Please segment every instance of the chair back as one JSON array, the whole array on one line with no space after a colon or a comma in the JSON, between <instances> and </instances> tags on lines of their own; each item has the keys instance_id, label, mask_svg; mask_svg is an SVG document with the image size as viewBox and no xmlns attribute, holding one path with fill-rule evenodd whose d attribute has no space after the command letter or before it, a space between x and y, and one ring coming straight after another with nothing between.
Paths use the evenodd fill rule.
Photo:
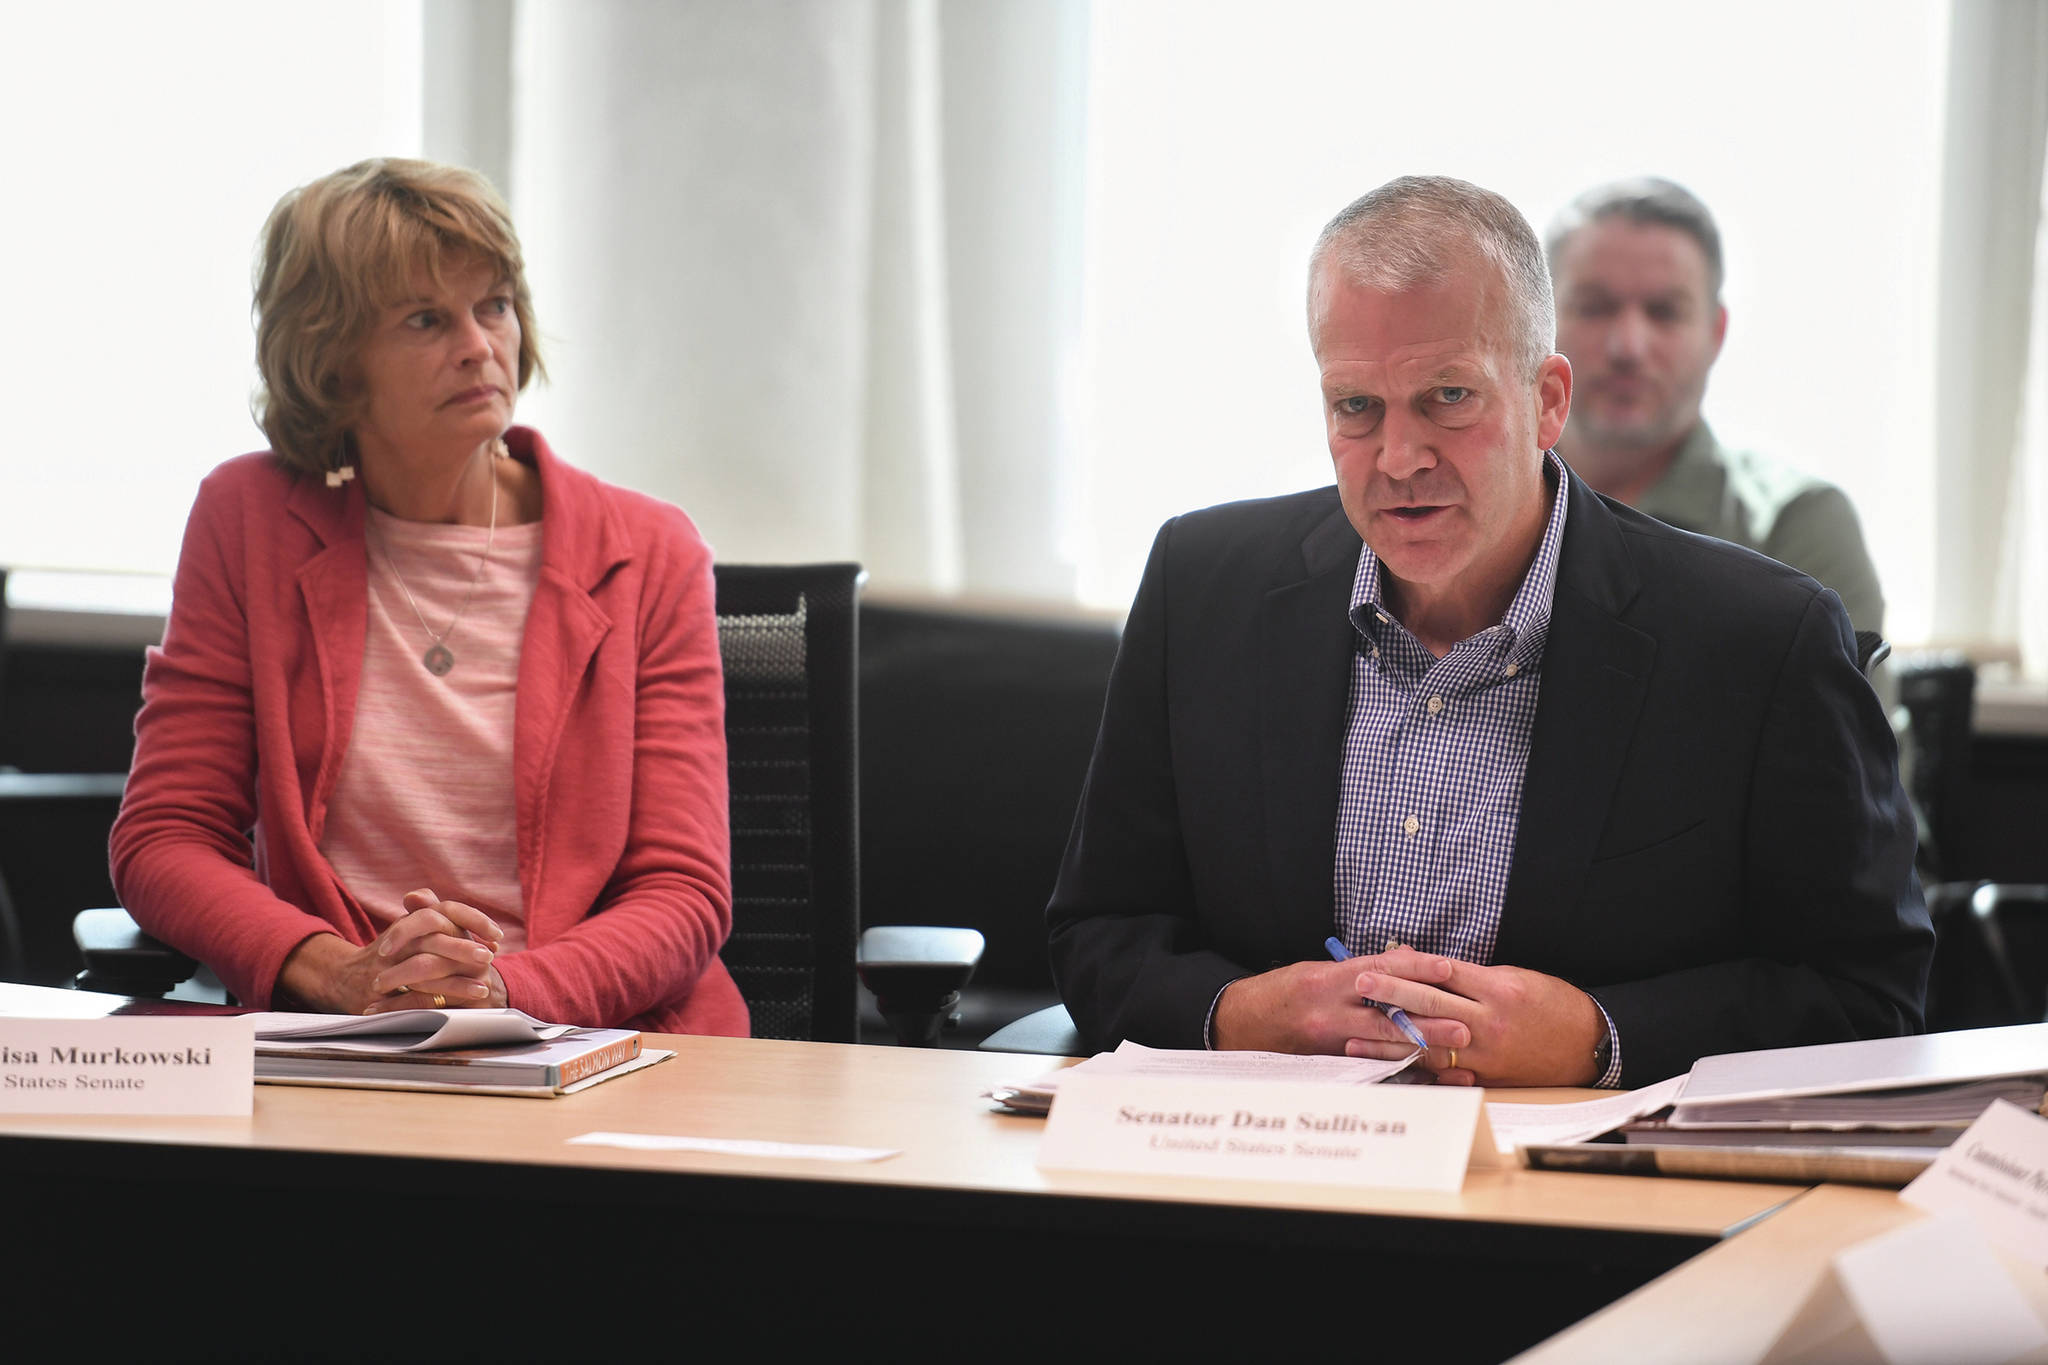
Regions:
<instances>
[{"instance_id":1,"label":"chair back","mask_svg":"<svg viewBox=\"0 0 2048 1365\"><path fill-rule=\"evenodd\" d=\"M2048 1017L2048 885L1982 882L1973 886L1956 882L1935 887L1929 901L1936 931L1936 949L1929 989L1928 1026L1931 1032L2042 1022Z\"/></svg>"},{"instance_id":2,"label":"chair back","mask_svg":"<svg viewBox=\"0 0 2048 1365\"><path fill-rule=\"evenodd\" d=\"M749 1007L755 1037L851 1042L857 1037L856 945L859 925L856 610L863 570L855 564L768 566L717 564L714 568L725 699L732 844L733 931L721 955Z\"/></svg>"},{"instance_id":3,"label":"chair back","mask_svg":"<svg viewBox=\"0 0 2048 1365\"><path fill-rule=\"evenodd\" d=\"M8 638L8 605L6 589L7 569L0 565L0 721L5 719L5 700L6 662ZM0 767L7 762L7 755L0 751ZM4 725L0 725L0 736L5 736Z\"/></svg>"},{"instance_id":4,"label":"chair back","mask_svg":"<svg viewBox=\"0 0 2048 1365\"><path fill-rule=\"evenodd\" d=\"M1931 884L1968 874L1966 851L1960 847L1965 803L1970 781L1975 669L1967 657L1955 652L1925 652L1906 655L1892 665L1900 704L1910 717L1906 739L1908 792L1922 829L1917 869L1924 883Z\"/></svg>"},{"instance_id":5,"label":"chair back","mask_svg":"<svg viewBox=\"0 0 2048 1365\"><path fill-rule=\"evenodd\" d=\"M869 604L860 613L863 883L871 921L880 905L888 907L887 920L926 925L968 925L984 933L985 949L962 1004L963 1024L973 1024L983 1003L999 1008L1003 1022L1057 999L1048 958L1045 914L1093 751L1121 629L1113 622L938 605Z\"/></svg>"},{"instance_id":6,"label":"chair back","mask_svg":"<svg viewBox=\"0 0 2048 1365\"><path fill-rule=\"evenodd\" d=\"M24 978L27 967L21 926L4 872L0 870L0 979L12 981ZM0 721L5 717L5 666L7 650L7 624L6 569L0 566ZM4 753L0 753L0 772L5 772ZM4 725L0 725L0 737L4 737Z\"/></svg>"}]
</instances>

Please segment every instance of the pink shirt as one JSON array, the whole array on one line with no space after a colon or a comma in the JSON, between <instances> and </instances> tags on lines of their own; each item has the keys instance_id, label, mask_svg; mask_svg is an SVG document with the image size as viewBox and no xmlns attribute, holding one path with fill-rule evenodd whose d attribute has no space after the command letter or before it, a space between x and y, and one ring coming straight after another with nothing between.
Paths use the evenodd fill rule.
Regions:
<instances>
[{"instance_id":1,"label":"pink shirt","mask_svg":"<svg viewBox=\"0 0 2048 1365\"><path fill-rule=\"evenodd\" d=\"M507 932L503 952L526 947L524 904L518 878L512 748L520 645L541 564L541 523L489 528L407 521L369 507L367 630L353 736L342 765L319 847L343 883L370 914L389 921L402 916L404 894L421 887L484 910ZM442 641L457 661L447 674L436 677L421 657L433 639L420 618L437 633L456 623Z\"/></svg>"}]
</instances>

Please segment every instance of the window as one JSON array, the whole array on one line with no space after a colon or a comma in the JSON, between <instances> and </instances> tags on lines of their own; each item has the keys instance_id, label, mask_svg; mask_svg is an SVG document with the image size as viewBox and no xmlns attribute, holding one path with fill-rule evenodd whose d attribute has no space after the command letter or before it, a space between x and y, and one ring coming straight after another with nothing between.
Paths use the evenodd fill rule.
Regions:
<instances>
[{"instance_id":1,"label":"window","mask_svg":"<svg viewBox=\"0 0 2048 1365\"><path fill-rule=\"evenodd\" d=\"M1909 641L1929 634L1934 304L1947 7L1917 3L1727 3L1708 7L1596 2L1535 6L1288 0L1254 7L1220 0L1112 0L1094 5L1085 430L1077 535L1082 597L1097 604L1127 604L1157 523L1189 507L1325 484L1330 478L1304 321L1305 257L1323 223L1354 196L1401 173L1451 173L1507 194L1539 228L1580 189L1623 174L1658 173L1685 183L1715 210L1725 239L1730 333L1704 408L1717 432L1840 483L1856 502L1887 590L1887 634Z\"/></svg>"},{"instance_id":2,"label":"window","mask_svg":"<svg viewBox=\"0 0 2048 1365\"><path fill-rule=\"evenodd\" d=\"M213 0L209 4L85 3L10 6L0 27L0 125L10 129L8 207L0 222L0 365L10 399L6 449L0 455L0 564L168 573L175 562L185 511L203 474L226 457L265 445L248 412L254 377L249 297L257 236L270 207L285 189L370 154L417 155L420 142L420 0L275 4L273 0Z\"/></svg>"}]
</instances>

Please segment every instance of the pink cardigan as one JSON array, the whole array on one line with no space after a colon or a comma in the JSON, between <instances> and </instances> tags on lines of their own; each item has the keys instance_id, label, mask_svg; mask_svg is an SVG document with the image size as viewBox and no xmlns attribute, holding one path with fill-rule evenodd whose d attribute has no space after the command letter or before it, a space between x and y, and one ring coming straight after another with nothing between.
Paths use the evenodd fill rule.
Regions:
<instances>
[{"instance_id":1,"label":"pink cardigan","mask_svg":"<svg viewBox=\"0 0 2048 1365\"><path fill-rule=\"evenodd\" d=\"M542 565L519 659L513 758L519 879L526 909L529 948L498 959L511 1004L549 1021L745 1036L748 1012L718 953L730 929L729 844L722 692L710 552L678 508L603 483L558 461L536 432L515 426L506 435L514 455L538 470L544 498ZM362 945L380 930L340 882L317 847L352 726L366 630L365 500L358 481L333 490L262 453L229 460L205 480L188 522L163 646L148 651L134 762L111 843L113 885L142 928L208 964L243 1002L267 1007L284 958L309 935L327 930Z\"/></svg>"}]
</instances>

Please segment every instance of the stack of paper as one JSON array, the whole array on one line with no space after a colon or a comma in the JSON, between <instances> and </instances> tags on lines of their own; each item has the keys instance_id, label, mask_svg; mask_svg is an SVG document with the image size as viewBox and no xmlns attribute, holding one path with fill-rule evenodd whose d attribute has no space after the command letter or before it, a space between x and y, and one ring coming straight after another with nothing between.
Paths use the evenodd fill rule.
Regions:
<instances>
[{"instance_id":1,"label":"stack of paper","mask_svg":"<svg viewBox=\"0 0 2048 1365\"><path fill-rule=\"evenodd\" d=\"M2048 1087L2048 1023L1739 1053L1702 1058L1693 1068L1669 1120L1675 1129L1741 1125L1793 1128L1899 1128L1934 1125L1967 1126L1996 1098L2037 1110Z\"/></svg>"},{"instance_id":2,"label":"stack of paper","mask_svg":"<svg viewBox=\"0 0 2048 1365\"><path fill-rule=\"evenodd\" d=\"M576 1091L674 1055L665 1051L643 1049L639 1032L544 1023L515 1009L399 1010L371 1016L257 1013L255 1079L260 1082L503 1094L544 1097Z\"/></svg>"},{"instance_id":3,"label":"stack of paper","mask_svg":"<svg viewBox=\"0 0 2048 1365\"><path fill-rule=\"evenodd\" d=\"M1074 1074L1135 1076L1211 1080L1252 1080L1370 1085L1396 1076L1422 1054L1419 1049L1391 1062L1335 1056L1306 1056L1263 1052L1154 1049L1125 1040L1115 1052L1099 1054L1072 1067L1058 1069L1031 1082L993 1088L983 1094L1011 1111L1041 1115L1049 1112L1061 1079Z\"/></svg>"},{"instance_id":4,"label":"stack of paper","mask_svg":"<svg viewBox=\"0 0 2048 1365\"><path fill-rule=\"evenodd\" d=\"M1522 1149L1526 1164L1550 1168L1799 1180L1830 1179L1899 1186L1919 1173L1989 1106L2001 1098L2036 1113L2048 1098L2048 1023L1729 1054L1703 1058L1692 1068L1669 1111L1636 1118L1591 1142L1533 1143Z\"/></svg>"},{"instance_id":5,"label":"stack of paper","mask_svg":"<svg viewBox=\"0 0 2048 1365\"><path fill-rule=\"evenodd\" d=\"M1837 1129L1854 1127L1893 1128L1943 1124L1960 1127L1975 1119L1993 1100L2003 1099L2026 1108L2037 1108L2048 1085L2041 1074L1879 1090L1801 1095L1778 1095L1736 1100L1683 1100L1673 1109L1673 1127L1766 1126Z\"/></svg>"}]
</instances>

